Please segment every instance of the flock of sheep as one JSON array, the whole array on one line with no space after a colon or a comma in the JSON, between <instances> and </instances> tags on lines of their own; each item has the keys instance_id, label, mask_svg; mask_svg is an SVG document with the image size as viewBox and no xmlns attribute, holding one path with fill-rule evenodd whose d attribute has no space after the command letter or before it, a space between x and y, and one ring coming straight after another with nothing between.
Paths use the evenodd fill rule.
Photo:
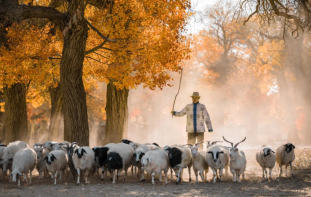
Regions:
<instances>
[{"instance_id":1,"label":"flock of sheep","mask_svg":"<svg viewBox=\"0 0 311 197\"><path fill-rule=\"evenodd\" d=\"M16 182L18 179L18 186L20 186L20 180L23 175L26 181L29 173L30 182L31 184L32 171L36 168L39 173L39 179L50 173L55 185L57 182L57 175L61 179L65 175L65 171L69 171L73 178L80 184L80 175L84 176L84 182L88 184L88 177L97 173L102 169L101 180L107 179L108 171L114 184L118 178L121 172L124 171L124 180L126 180L128 168L131 168L132 176L139 176L141 181L145 181L144 172L151 176L153 185L155 176L159 174L159 181L162 182L162 172L164 172L166 184L167 182L167 174L170 169L172 181L172 171L174 170L177 180L177 184L181 182L183 168L188 168L189 178L189 182L191 182L191 168L192 166L196 177L196 183L198 183L198 174L204 182L209 169L213 170L213 182L215 183L218 178L222 181L223 170L228 171L229 167L233 177L233 181L241 182L240 177L244 178L244 174L246 167L246 158L244 152L236 147L247 139L246 138L235 145L223 137L223 139L231 145L231 148L217 143L218 141L207 143L206 151L198 151L199 147L203 142L193 144L181 145L174 145L162 147L155 143L140 144L124 139L120 144L111 143L104 146L91 148L86 146L80 147L75 142L71 143L66 141L60 143L48 141L44 143L35 143L32 150L26 142L18 141L12 142L7 145L0 144L0 166L5 176L10 170L9 181ZM280 177L282 173L282 166L286 165L286 176L287 174L287 166L290 165L293 176L292 163L295 160L294 145L290 143L278 147L275 152L270 146L264 146L259 149L256 155L256 159L263 171L263 178L268 178L267 168L270 169L269 176L271 180L271 172L277 162L280 167Z\"/></svg>"}]
</instances>

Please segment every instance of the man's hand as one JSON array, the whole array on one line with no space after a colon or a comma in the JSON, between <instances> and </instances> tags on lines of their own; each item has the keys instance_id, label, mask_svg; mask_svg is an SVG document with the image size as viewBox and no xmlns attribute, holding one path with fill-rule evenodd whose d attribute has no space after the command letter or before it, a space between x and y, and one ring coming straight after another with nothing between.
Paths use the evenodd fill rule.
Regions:
<instances>
[{"instance_id":1,"label":"man's hand","mask_svg":"<svg viewBox=\"0 0 311 197\"><path fill-rule=\"evenodd\" d=\"M174 115L174 111L171 111L171 114Z\"/></svg>"}]
</instances>

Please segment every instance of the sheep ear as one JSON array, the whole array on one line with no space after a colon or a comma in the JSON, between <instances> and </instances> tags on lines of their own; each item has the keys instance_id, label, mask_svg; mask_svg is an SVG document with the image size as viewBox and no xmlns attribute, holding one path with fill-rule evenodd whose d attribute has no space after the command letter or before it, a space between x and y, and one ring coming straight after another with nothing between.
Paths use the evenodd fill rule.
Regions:
<instances>
[{"instance_id":1,"label":"sheep ear","mask_svg":"<svg viewBox=\"0 0 311 197\"><path fill-rule=\"evenodd\" d=\"M224 152L222 151L218 152L224 154Z\"/></svg>"},{"instance_id":2,"label":"sheep ear","mask_svg":"<svg viewBox=\"0 0 311 197\"><path fill-rule=\"evenodd\" d=\"M56 160L57 160L55 156L52 154L52 157Z\"/></svg>"},{"instance_id":3,"label":"sheep ear","mask_svg":"<svg viewBox=\"0 0 311 197\"><path fill-rule=\"evenodd\" d=\"M75 154L79 153L78 152L78 149L74 151Z\"/></svg>"},{"instance_id":4,"label":"sheep ear","mask_svg":"<svg viewBox=\"0 0 311 197\"><path fill-rule=\"evenodd\" d=\"M210 152L206 152L212 154L214 153L212 151L208 151Z\"/></svg>"},{"instance_id":5,"label":"sheep ear","mask_svg":"<svg viewBox=\"0 0 311 197\"><path fill-rule=\"evenodd\" d=\"M82 148L82 153L83 151L86 155L88 153L83 149Z\"/></svg>"},{"instance_id":6,"label":"sheep ear","mask_svg":"<svg viewBox=\"0 0 311 197\"><path fill-rule=\"evenodd\" d=\"M271 152L275 153L272 149Z\"/></svg>"},{"instance_id":7,"label":"sheep ear","mask_svg":"<svg viewBox=\"0 0 311 197\"><path fill-rule=\"evenodd\" d=\"M21 176L24 175L20 172L17 173Z\"/></svg>"},{"instance_id":8,"label":"sheep ear","mask_svg":"<svg viewBox=\"0 0 311 197\"><path fill-rule=\"evenodd\" d=\"M151 163L151 159L149 158L147 158L147 160L150 164Z\"/></svg>"},{"instance_id":9,"label":"sheep ear","mask_svg":"<svg viewBox=\"0 0 311 197\"><path fill-rule=\"evenodd\" d=\"M295 149L295 146L293 144L293 149Z\"/></svg>"},{"instance_id":10,"label":"sheep ear","mask_svg":"<svg viewBox=\"0 0 311 197\"><path fill-rule=\"evenodd\" d=\"M48 159L47 155L43 160L44 161Z\"/></svg>"}]
</instances>

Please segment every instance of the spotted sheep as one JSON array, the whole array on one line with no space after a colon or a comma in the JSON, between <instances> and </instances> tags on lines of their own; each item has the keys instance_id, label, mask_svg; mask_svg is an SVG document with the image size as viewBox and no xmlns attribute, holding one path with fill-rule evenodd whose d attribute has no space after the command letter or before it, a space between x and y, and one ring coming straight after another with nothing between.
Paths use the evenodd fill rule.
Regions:
<instances>
[{"instance_id":1,"label":"spotted sheep","mask_svg":"<svg viewBox=\"0 0 311 197\"><path fill-rule=\"evenodd\" d=\"M170 166L175 172L175 174L177 177L176 185L180 183L182 178L181 177L183 168L188 168L189 178L189 182L191 182L191 176L192 158L191 151L189 147L183 146L171 146L166 149L166 150L168 153L169 160L170 164Z\"/></svg>"},{"instance_id":2,"label":"spotted sheep","mask_svg":"<svg viewBox=\"0 0 311 197\"><path fill-rule=\"evenodd\" d=\"M54 150L50 152L49 152L47 156L44 159L44 161L46 161L48 171L52 174L53 174L54 182L54 184L56 184L57 176L58 172L60 172L60 181L62 178L62 174L65 170L67 166L68 160L68 158L65 152L61 150Z\"/></svg>"},{"instance_id":3,"label":"spotted sheep","mask_svg":"<svg viewBox=\"0 0 311 197\"><path fill-rule=\"evenodd\" d=\"M122 143L119 143L110 147L107 153L107 164L108 170L113 176L113 182L111 183L115 183L115 175L116 177L115 171L117 170L118 172L116 173L119 173L124 170L125 171L124 176L124 180L126 180L127 176L127 171L130 166L131 166L131 162L133 157L134 151L132 147L130 145Z\"/></svg>"},{"instance_id":4,"label":"spotted sheep","mask_svg":"<svg viewBox=\"0 0 311 197\"><path fill-rule=\"evenodd\" d=\"M213 172L213 183L216 183L217 171L218 170L219 172L219 176L221 182L222 180L223 169L226 168L226 172L229 166L229 151L227 147L220 145L216 144L207 148L206 159L210 167Z\"/></svg>"},{"instance_id":5,"label":"spotted sheep","mask_svg":"<svg viewBox=\"0 0 311 197\"><path fill-rule=\"evenodd\" d=\"M102 170L101 181L105 180L104 179L104 175L105 173L105 178L107 178L108 171L107 164L107 158L108 152L111 147L117 145L114 143L110 143L102 147L98 147L93 149L93 150L95 154L95 159L96 165L98 165Z\"/></svg>"},{"instance_id":6,"label":"spotted sheep","mask_svg":"<svg viewBox=\"0 0 311 197\"><path fill-rule=\"evenodd\" d=\"M240 177L241 174L244 181L245 178L245 171L247 162L246 159L245 155L243 151L238 149L237 147L238 145L246 140L246 137L241 141L233 145L233 143L227 140L223 137L224 141L225 141L231 144L230 151L230 170L233 175L233 181L236 182L241 182Z\"/></svg>"},{"instance_id":7,"label":"spotted sheep","mask_svg":"<svg viewBox=\"0 0 311 197\"><path fill-rule=\"evenodd\" d=\"M196 178L196 183L198 183L198 174L199 174L203 182L205 180L207 176L205 175L207 174L209 170L209 166L206 159L206 152L204 151L198 151L198 149L201 143L196 143L194 146L190 147L192 155L192 164L193 168Z\"/></svg>"},{"instance_id":8,"label":"spotted sheep","mask_svg":"<svg viewBox=\"0 0 311 197\"><path fill-rule=\"evenodd\" d=\"M269 168L269 178L272 179L272 171L275 165L276 159L276 155L274 150L269 146L268 146L265 145L258 149L258 150L256 154L256 159L258 163L262 168L263 174L263 178L268 178L267 168Z\"/></svg>"},{"instance_id":9,"label":"spotted sheep","mask_svg":"<svg viewBox=\"0 0 311 197\"><path fill-rule=\"evenodd\" d=\"M12 172L10 173L10 177L12 177L14 183L17 179L18 177L18 186L20 186L20 177L24 175L24 178L27 179L28 172L30 175L30 181L29 183L31 184L32 175L32 171L33 171L36 165L37 161L37 155L35 151L33 149L29 148L23 148L25 149L21 149L14 155L12 168Z\"/></svg>"},{"instance_id":10,"label":"spotted sheep","mask_svg":"<svg viewBox=\"0 0 311 197\"><path fill-rule=\"evenodd\" d=\"M95 155L94 151L89 147L85 146L84 146L75 150L73 157L73 163L77 172L78 176L77 180L77 184L81 183L80 182L80 176L82 170L84 173L84 179L85 183L88 183L88 175L96 168Z\"/></svg>"},{"instance_id":11,"label":"spotted sheep","mask_svg":"<svg viewBox=\"0 0 311 197\"><path fill-rule=\"evenodd\" d=\"M152 184L155 184L154 179L157 173L159 176L159 180L161 183L162 179L162 171L164 171L165 177L165 183L167 183L167 174L169 166L169 160L166 152L162 150L156 150L152 151L148 151L141 159L141 163L144 170L145 171L152 176Z\"/></svg>"},{"instance_id":12,"label":"spotted sheep","mask_svg":"<svg viewBox=\"0 0 311 197\"><path fill-rule=\"evenodd\" d=\"M8 144L7 146L4 150L1 163L3 168L3 173L7 174L7 170L9 166L12 166L13 160L14 155L20 150L24 148L29 148L28 144L24 142L20 141L16 141ZM10 179L11 181L11 177L10 175ZM10 167L9 170L11 171Z\"/></svg>"},{"instance_id":13,"label":"spotted sheep","mask_svg":"<svg viewBox=\"0 0 311 197\"><path fill-rule=\"evenodd\" d=\"M293 176L294 176L292 165L292 163L295 159L295 153L294 151L295 147L292 143L288 143L286 144L281 146L276 149L276 161L278 164L280 168L280 172L279 176L281 177L282 173L282 166L285 165L285 171L287 177L287 168L289 164L291 168L292 177Z\"/></svg>"},{"instance_id":14,"label":"spotted sheep","mask_svg":"<svg viewBox=\"0 0 311 197\"><path fill-rule=\"evenodd\" d=\"M140 145L135 151L133 155L133 159L135 163L136 161L136 167L137 165L138 169L141 173L141 181L145 181L144 174L144 172L141 165L141 158L149 151L159 150L162 149L157 146L150 144L142 144L144 145Z\"/></svg>"}]
</instances>

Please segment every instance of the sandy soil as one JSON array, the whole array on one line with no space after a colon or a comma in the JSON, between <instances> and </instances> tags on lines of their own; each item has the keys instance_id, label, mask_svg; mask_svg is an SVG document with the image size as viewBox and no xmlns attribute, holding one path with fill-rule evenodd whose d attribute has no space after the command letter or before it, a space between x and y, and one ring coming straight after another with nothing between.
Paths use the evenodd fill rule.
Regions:
<instances>
[{"instance_id":1,"label":"sandy soil","mask_svg":"<svg viewBox=\"0 0 311 197\"><path fill-rule=\"evenodd\" d=\"M122 173L119 180L114 185L109 181L105 181L101 182L99 176L92 177L89 185L82 184L78 185L71 179L64 181L60 180L57 185L53 185L51 178L46 178L39 180L36 174L31 185L26 181L21 183L22 187L17 187L15 183L9 183L7 179L0 179L0 197L10 196L25 197L31 196L35 197L52 196L58 197L67 196L89 197L94 196L311 196L311 148L306 148L300 147L295 149L296 155L296 159L294 163L294 169L295 177L291 177L290 171L288 171L289 178L284 175L278 179L279 167L276 166L273 171L273 180L269 181L262 178L262 171L255 159L256 149L249 149L245 150L248 164L246 174L246 180L241 183L233 183L231 172L223 182L211 183L212 175L211 170L208 174L208 182L201 182L197 184L193 182L196 179L192 170L192 182L188 183L188 173L184 172L184 181L179 185L175 185L176 177L171 183L170 179L167 184L156 181L155 186L151 184L151 180L147 178L146 182L140 182L138 178L134 178L130 175L127 181L123 181Z\"/></svg>"}]
</instances>

